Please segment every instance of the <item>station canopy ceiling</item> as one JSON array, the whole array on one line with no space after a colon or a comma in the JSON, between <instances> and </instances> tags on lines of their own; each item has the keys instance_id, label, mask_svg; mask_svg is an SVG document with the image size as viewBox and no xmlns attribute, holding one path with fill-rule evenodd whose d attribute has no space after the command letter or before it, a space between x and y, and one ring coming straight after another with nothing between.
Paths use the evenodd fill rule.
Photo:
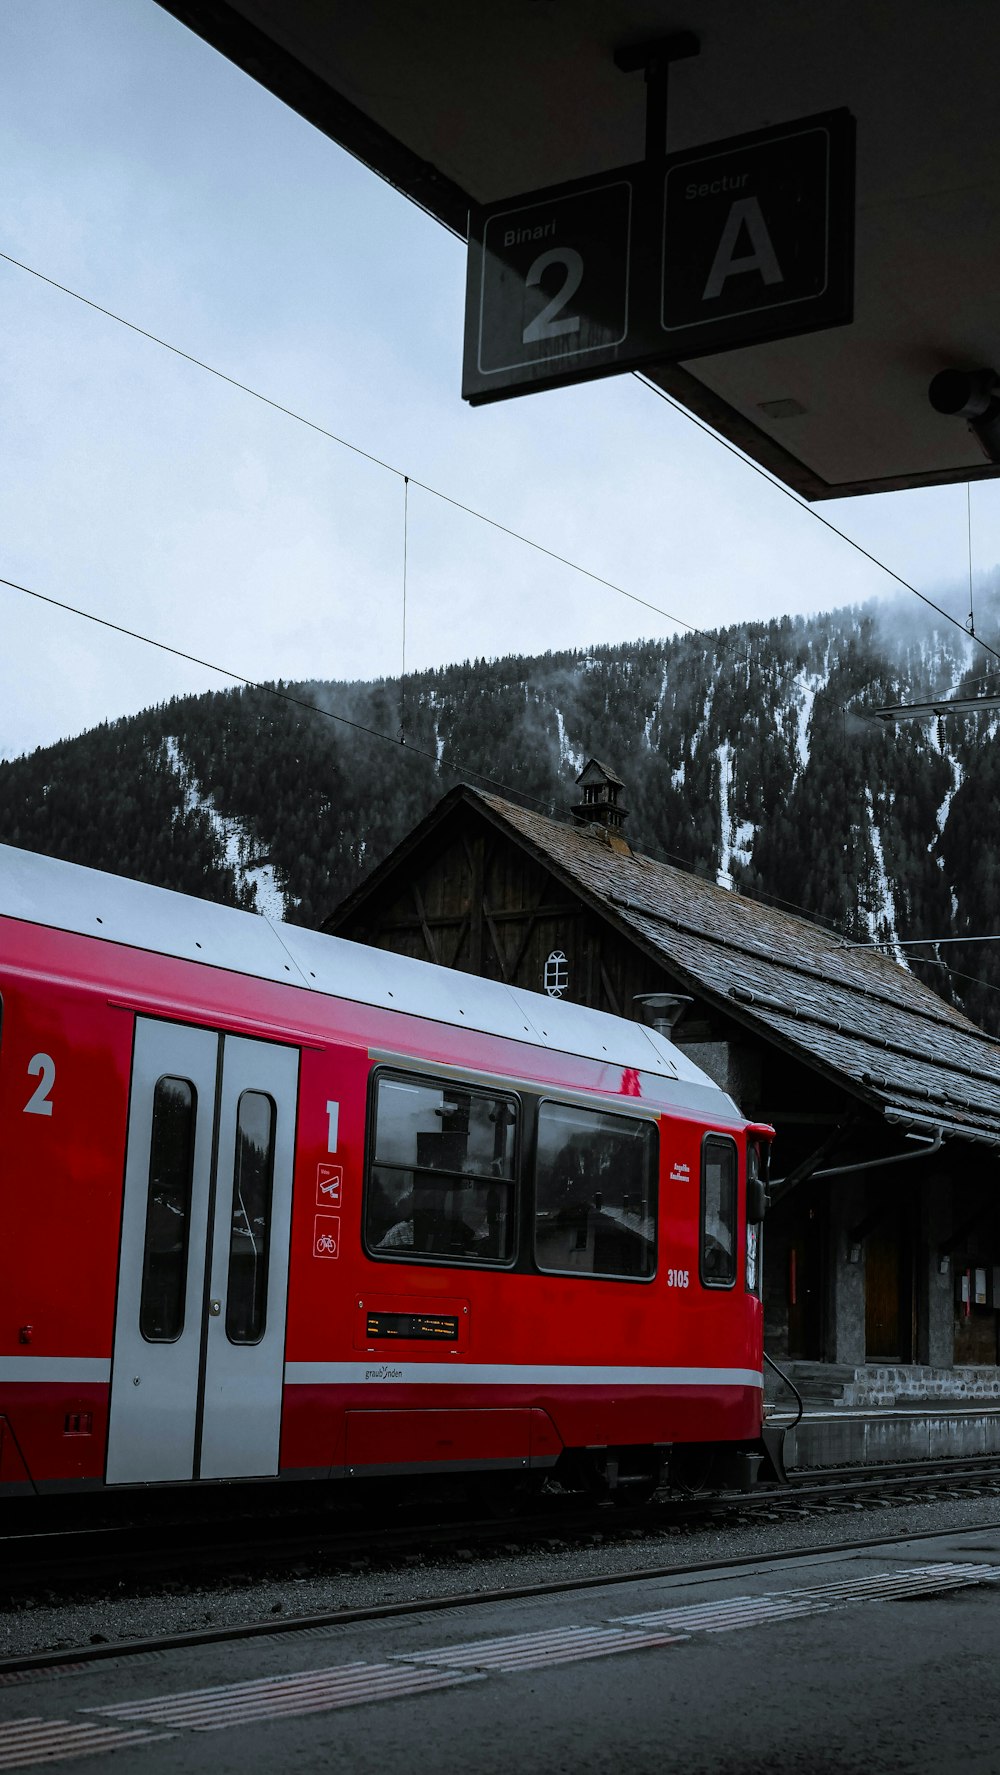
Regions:
<instances>
[{"instance_id":1,"label":"station canopy ceiling","mask_svg":"<svg viewBox=\"0 0 1000 1775\"><path fill-rule=\"evenodd\" d=\"M465 239L469 207L638 162L644 154L645 96L642 73L620 73L614 51L681 31L696 33L701 52L670 69L667 146L670 153L846 106L857 125L856 279L853 323L653 368L651 380L810 500L998 475L963 418L941 415L928 402L928 382L942 369L1000 368L1000 3L989 0L686 0L682 7L646 0L319 0L160 0L166 8L282 100ZM456 401L462 342L456 338Z\"/></svg>"}]
</instances>

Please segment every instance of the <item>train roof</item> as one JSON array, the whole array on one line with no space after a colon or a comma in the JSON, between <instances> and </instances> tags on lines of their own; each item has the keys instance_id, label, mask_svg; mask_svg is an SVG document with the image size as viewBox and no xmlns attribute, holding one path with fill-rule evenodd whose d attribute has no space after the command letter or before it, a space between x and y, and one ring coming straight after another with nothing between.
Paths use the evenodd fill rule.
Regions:
<instances>
[{"instance_id":1,"label":"train roof","mask_svg":"<svg viewBox=\"0 0 1000 1775\"><path fill-rule=\"evenodd\" d=\"M730 1120L739 1114L731 1099L675 1045L649 1027L607 1013L226 906L0 844L0 915L38 926L75 933L313 992L656 1075L666 1080L697 1086L716 1099L714 1111Z\"/></svg>"}]
</instances>

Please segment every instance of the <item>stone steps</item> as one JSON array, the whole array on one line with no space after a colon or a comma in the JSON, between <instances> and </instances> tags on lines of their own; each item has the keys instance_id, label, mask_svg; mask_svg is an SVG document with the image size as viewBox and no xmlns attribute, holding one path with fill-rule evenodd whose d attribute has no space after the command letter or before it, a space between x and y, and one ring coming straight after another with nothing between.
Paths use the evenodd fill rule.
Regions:
<instances>
[{"instance_id":1,"label":"stone steps","mask_svg":"<svg viewBox=\"0 0 1000 1775\"><path fill-rule=\"evenodd\" d=\"M781 1364L802 1395L806 1408L870 1408L874 1411L926 1404L930 1410L945 1403L1000 1407L1000 1367L935 1368L919 1365L891 1365L876 1363L861 1366L788 1360ZM791 1394L778 1376L767 1370L766 1399L783 1410L791 1402Z\"/></svg>"}]
</instances>

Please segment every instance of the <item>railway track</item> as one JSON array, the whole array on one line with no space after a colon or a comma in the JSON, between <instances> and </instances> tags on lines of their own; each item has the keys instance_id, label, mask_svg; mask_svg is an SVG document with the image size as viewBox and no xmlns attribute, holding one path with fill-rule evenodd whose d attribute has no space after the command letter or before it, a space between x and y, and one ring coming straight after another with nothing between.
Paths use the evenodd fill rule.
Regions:
<instances>
[{"instance_id":1,"label":"railway track","mask_svg":"<svg viewBox=\"0 0 1000 1775\"><path fill-rule=\"evenodd\" d=\"M221 1624L185 1631L61 1648L48 1647L0 1659L0 1688L31 1680L34 1674L57 1678L61 1672L82 1672L89 1664L142 1658L145 1654L245 1640L272 1640L301 1634L309 1637L328 1628L416 1615L442 1614L469 1607L604 1588L621 1582L621 1573L573 1574L538 1582L438 1594L359 1607L340 1607L301 1615ZM630 1581L675 1578L772 1566L813 1554L824 1557L941 1540L941 1529L917 1530L910 1528L898 1535L879 1534L826 1543L811 1549L789 1547L775 1550L637 1566L627 1574ZM978 1532L997 1532L1000 1521L977 1524Z\"/></svg>"},{"instance_id":2,"label":"railway track","mask_svg":"<svg viewBox=\"0 0 1000 1775\"><path fill-rule=\"evenodd\" d=\"M275 1504L235 1514L199 1511L143 1509L130 1519L108 1520L104 1511L97 1522L72 1521L56 1527L41 1526L37 1512L0 1536L0 1597L17 1598L127 1586L148 1588L169 1579L170 1588L307 1568L309 1573L389 1569L487 1554L498 1549L507 1554L670 1536L715 1520L745 1523L762 1516L771 1521L945 1496L1000 1495L1000 1458L989 1456L971 1460L895 1463L876 1467L814 1470L793 1475L788 1486L760 1486L751 1493L660 1493L646 1503L616 1508L553 1492L536 1501L529 1512L510 1518L478 1515L466 1505L442 1519L441 1503L403 1512L390 1527L378 1511L316 1510L314 1503Z\"/></svg>"}]
</instances>

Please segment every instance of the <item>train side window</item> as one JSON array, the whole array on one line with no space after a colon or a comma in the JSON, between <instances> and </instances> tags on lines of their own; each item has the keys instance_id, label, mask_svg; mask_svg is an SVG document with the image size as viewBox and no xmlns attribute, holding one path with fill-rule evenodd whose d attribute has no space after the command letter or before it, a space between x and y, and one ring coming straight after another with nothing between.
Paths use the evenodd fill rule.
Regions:
<instances>
[{"instance_id":1,"label":"train side window","mask_svg":"<svg viewBox=\"0 0 1000 1775\"><path fill-rule=\"evenodd\" d=\"M182 1335L184 1320L197 1096L194 1084L181 1078L165 1076L158 1080L153 1093L149 1172L138 1329L148 1342L174 1342Z\"/></svg>"},{"instance_id":2,"label":"train side window","mask_svg":"<svg viewBox=\"0 0 1000 1775\"><path fill-rule=\"evenodd\" d=\"M752 1138L747 1141L746 1155L747 1177L746 1256L745 1286L748 1293L761 1296L761 1260L762 1228L759 1219L751 1217L751 1197L760 1191L760 1180L767 1167L766 1151L758 1141Z\"/></svg>"},{"instance_id":3,"label":"train side window","mask_svg":"<svg viewBox=\"0 0 1000 1775\"><path fill-rule=\"evenodd\" d=\"M510 1263L515 1245L514 1189L518 1104L514 1098L458 1084L381 1075L375 1085L374 1122L365 1213L365 1244L370 1255L382 1257L430 1258L440 1263Z\"/></svg>"},{"instance_id":4,"label":"train side window","mask_svg":"<svg viewBox=\"0 0 1000 1775\"><path fill-rule=\"evenodd\" d=\"M729 1288L734 1285L736 1277L737 1174L737 1149L734 1141L725 1136L709 1135L704 1138L702 1149L700 1277L704 1286Z\"/></svg>"},{"instance_id":5,"label":"train side window","mask_svg":"<svg viewBox=\"0 0 1000 1775\"><path fill-rule=\"evenodd\" d=\"M539 1106L535 1191L535 1257L540 1270L649 1280L656 1270L657 1132L649 1121L546 1101Z\"/></svg>"},{"instance_id":6,"label":"train side window","mask_svg":"<svg viewBox=\"0 0 1000 1775\"><path fill-rule=\"evenodd\" d=\"M270 1096L251 1090L242 1092L238 1103L225 1330L231 1344L253 1344L261 1341L265 1327L275 1141L276 1107Z\"/></svg>"}]
</instances>

